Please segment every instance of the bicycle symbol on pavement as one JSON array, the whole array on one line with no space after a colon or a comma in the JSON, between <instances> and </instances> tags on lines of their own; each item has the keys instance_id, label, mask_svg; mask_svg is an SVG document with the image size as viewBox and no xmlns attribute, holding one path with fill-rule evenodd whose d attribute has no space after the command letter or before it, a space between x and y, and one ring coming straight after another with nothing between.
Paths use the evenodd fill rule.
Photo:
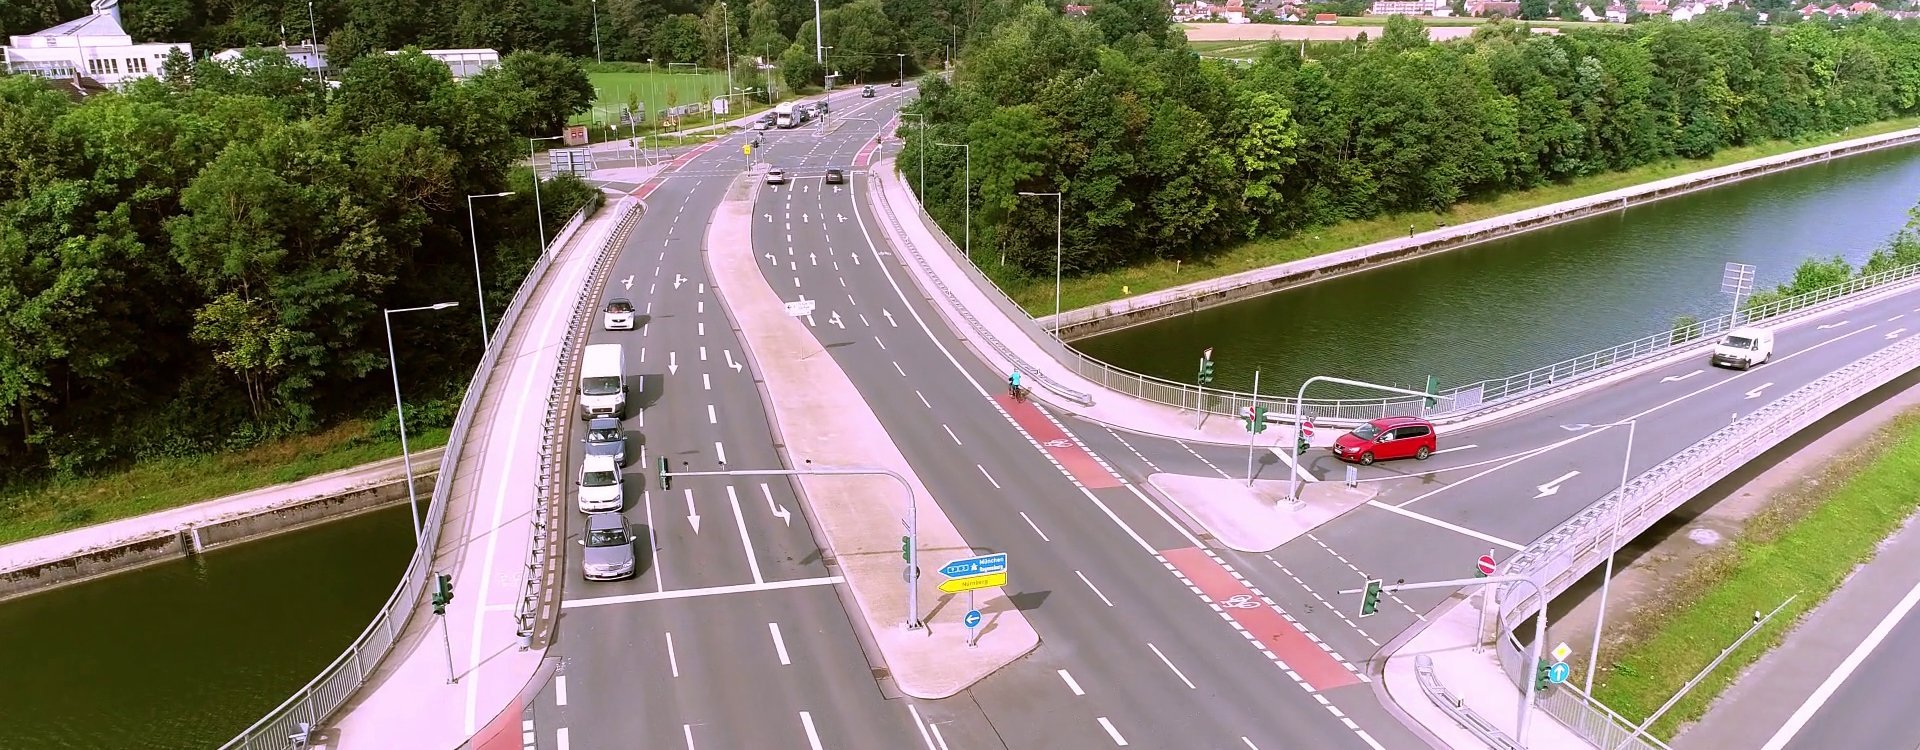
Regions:
<instances>
[{"instance_id":1,"label":"bicycle symbol on pavement","mask_svg":"<svg viewBox=\"0 0 1920 750\"><path fill-rule=\"evenodd\" d=\"M1070 447L1071 443L1065 439L1051 439L1042 443L1045 447L1062 448Z\"/></svg>"},{"instance_id":2,"label":"bicycle symbol on pavement","mask_svg":"<svg viewBox=\"0 0 1920 750\"><path fill-rule=\"evenodd\" d=\"M1229 608L1256 608L1260 606L1258 602L1254 601L1253 596L1246 594L1236 594L1220 602L1220 605Z\"/></svg>"}]
</instances>

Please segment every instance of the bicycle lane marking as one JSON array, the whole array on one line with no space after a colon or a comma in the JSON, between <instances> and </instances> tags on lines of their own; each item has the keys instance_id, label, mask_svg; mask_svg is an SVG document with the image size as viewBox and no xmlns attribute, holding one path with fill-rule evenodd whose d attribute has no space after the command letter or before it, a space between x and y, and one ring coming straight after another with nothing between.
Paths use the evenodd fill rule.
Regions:
<instances>
[{"instance_id":1,"label":"bicycle lane marking","mask_svg":"<svg viewBox=\"0 0 1920 750\"><path fill-rule=\"evenodd\" d=\"M1161 555L1173 569L1195 587L1225 616L1238 625L1246 635L1269 651L1273 657L1314 690L1322 692L1360 682L1360 678L1349 665L1342 664L1273 607L1264 605L1248 586L1236 578L1203 550L1195 548L1161 550Z\"/></svg>"},{"instance_id":2,"label":"bicycle lane marking","mask_svg":"<svg viewBox=\"0 0 1920 750\"><path fill-rule=\"evenodd\" d=\"M1087 489L1102 489L1122 486L1119 479L1076 442L1070 439L1062 429L1038 410L1030 401L1017 401L1009 394L1001 393L994 396L995 400L1009 416L1079 483Z\"/></svg>"},{"instance_id":3,"label":"bicycle lane marking","mask_svg":"<svg viewBox=\"0 0 1920 750\"><path fill-rule=\"evenodd\" d=\"M698 147L676 158L657 173L637 187L629 194L639 199L643 200L661 185L667 175L680 169L698 157L710 151L717 146L719 142L715 141Z\"/></svg>"}]
</instances>

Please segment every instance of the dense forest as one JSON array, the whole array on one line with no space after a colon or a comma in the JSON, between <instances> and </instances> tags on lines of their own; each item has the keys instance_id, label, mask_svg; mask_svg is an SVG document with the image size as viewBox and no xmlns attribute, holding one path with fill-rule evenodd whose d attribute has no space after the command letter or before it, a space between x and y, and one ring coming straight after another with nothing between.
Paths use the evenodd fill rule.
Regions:
<instances>
[{"instance_id":1,"label":"dense forest","mask_svg":"<svg viewBox=\"0 0 1920 750\"><path fill-rule=\"evenodd\" d=\"M122 5L127 31L138 40L187 41L202 55L231 47L298 43L315 35L330 46L330 62L339 65L371 50L491 47L503 53L526 50L596 59L595 22L597 14L600 58L610 61L699 64L719 69L731 48L738 68L757 59L792 62L782 73L818 84L820 79L814 61L814 3L810 0L609 0L315 0L310 5L300 0L127 0ZM903 52L910 70L940 66L972 26L972 7L981 0L821 0L821 22L832 68L854 79L897 75ZM13 0L0 4L0 32L26 34L87 13L87 0Z\"/></svg>"},{"instance_id":2,"label":"dense forest","mask_svg":"<svg viewBox=\"0 0 1920 750\"><path fill-rule=\"evenodd\" d=\"M458 308L396 316L394 336L410 401L431 399L463 384L482 351L466 195L516 191L476 206L479 252L489 312L495 320L539 253L529 171L516 165L526 157L525 130L591 93L577 64L536 54L517 55L465 84L455 84L444 64L417 54L363 56L343 72L341 86L323 101L315 79L275 49L229 64L169 59L166 80L149 79L77 103L36 77L0 75L0 477L78 471L129 459L220 450L392 407L382 309L456 301ZM544 220L550 233L601 194L574 178L544 184Z\"/></svg>"},{"instance_id":3,"label":"dense forest","mask_svg":"<svg viewBox=\"0 0 1920 750\"><path fill-rule=\"evenodd\" d=\"M920 103L929 129L902 128L911 155L919 141L972 144L974 244L986 268L1003 251L1015 273L1052 277L1056 221L1052 202L1016 198L1017 190L1065 192L1065 273L1098 271L1159 258L1195 260L1241 241L1397 211L1438 209L1471 198L1670 159L1704 157L1729 146L1829 132L1920 112L1920 24L1872 18L1846 26L1806 23L1784 28L1754 27L1731 15L1544 35L1512 23L1492 24L1464 42L1431 43L1416 22L1395 18L1373 39L1321 49L1304 62L1292 46L1277 46L1243 68L1198 58L1167 25L1164 3L1127 0L1096 4L1089 19L1072 18L1032 0L1010 0L993 8L993 27L974 38L950 82L925 79ZM959 149L928 147L926 202L956 238L963 214L963 154Z\"/></svg>"}]
</instances>

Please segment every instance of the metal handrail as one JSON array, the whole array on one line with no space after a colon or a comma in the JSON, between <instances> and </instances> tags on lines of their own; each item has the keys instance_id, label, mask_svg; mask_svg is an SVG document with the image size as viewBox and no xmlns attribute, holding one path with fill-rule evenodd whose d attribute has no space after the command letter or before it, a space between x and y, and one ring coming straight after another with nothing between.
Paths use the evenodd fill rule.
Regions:
<instances>
[{"instance_id":1,"label":"metal handrail","mask_svg":"<svg viewBox=\"0 0 1920 750\"><path fill-rule=\"evenodd\" d=\"M529 270L509 304L469 382L446 445L418 545L398 585L359 636L333 662L281 704L220 747L224 750L294 750L297 746L292 738L302 725L317 726L346 703L392 649L418 606L428 583L457 463L480 395L487 387L502 342L534 289L551 266L552 253L541 256ZM577 229L590 211L581 209L557 238Z\"/></svg>"},{"instance_id":2,"label":"metal handrail","mask_svg":"<svg viewBox=\"0 0 1920 750\"><path fill-rule=\"evenodd\" d=\"M1439 681L1430 656L1425 654L1415 655L1415 670L1417 682L1430 701L1450 718L1496 750L1525 750L1517 741L1496 727L1493 723L1465 705L1464 700L1448 691Z\"/></svg>"}]
</instances>

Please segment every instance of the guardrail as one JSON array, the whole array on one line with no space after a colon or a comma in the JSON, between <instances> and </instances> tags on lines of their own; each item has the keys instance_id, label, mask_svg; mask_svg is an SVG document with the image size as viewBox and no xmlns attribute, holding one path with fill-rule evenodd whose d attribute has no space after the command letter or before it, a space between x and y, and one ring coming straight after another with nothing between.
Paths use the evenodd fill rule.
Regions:
<instances>
[{"instance_id":1,"label":"guardrail","mask_svg":"<svg viewBox=\"0 0 1920 750\"><path fill-rule=\"evenodd\" d=\"M317 726L340 708L366 681L390 651L416 610L433 572L431 567L455 474L455 465L464 445L474 409L489 380L501 341L518 317L528 298L551 265L552 253L538 259L520 285L500 321L468 385L450 432L438 473L442 480L435 483L419 544L393 594L385 602L370 623L340 656L288 699L224 745L221 750L293 750L298 747L293 739L302 724ZM588 212L584 210L576 214L557 237L563 237L582 223Z\"/></svg>"},{"instance_id":2,"label":"guardrail","mask_svg":"<svg viewBox=\"0 0 1920 750\"><path fill-rule=\"evenodd\" d=\"M516 631L525 649L548 641L553 621L552 601L541 607L543 582L549 590L558 571L551 563L562 558L560 547L565 535L551 531L565 528L561 522L562 507L555 499L563 494L567 435L572 410L573 378L589 328L582 325L592 313L616 251L639 216L637 200L627 196L612 206L619 220L596 256L585 286L577 299L558 353L552 382L547 399L533 504L534 532L530 539L520 593L515 606Z\"/></svg>"},{"instance_id":3,"label":"guardrail","mask_svg":"<svg viewBox=\"0 0 1920 750\"><path fill-rule=\"evenodd\" d=\"M1655 359L1707 343L1733 327L1761 322L1780 323L1811 314L1864 293L1920 283L1920 263L1850 280L1844 283L1655 334L1523 372L1442 390L1435 408L1426 408L1419 397L1402 396L1358 399L1307 399L1285 415L1275 408L1268 421L1288 423L1301 413L1325 424L1353 424L1370 419L1403 414L1420 414L1442 424L1454 423L1540 397ZM988 299L1049 355L1073 373L1114 392L1160 404L1230 416L1255 403L1253 394L1173 381L1120 368L1093 358L1060 341L984 275L916 200L912 201L919 217L975 286L987 292ZM1043 370L1014 356L946 291L945 284L928 269L928 274L958 312L994 349L1058 394ZM1259 396L1259 404L1286 408L1297 400L1291 394ZM1069 389L1062 395L1082 404L1092 404L1092 396ZM888 219L897 226L899 221L888 208Z\"/></svg>"},{"instance_id":4,"label":"guardrail","mask_svg":"<svg viewBox=\"0 0 1920 750\"><path fill-rule=\"evenodd\" d=\"M1632 539L1709 486L1802 429L1848 403L1920 366L1920 336L1910 336L1834 371L1770 403L1710 435L1629 481L1623 490L1612 491L1511 557L1502 567L1505 574L1528 576L1541 584L1547 598L1564 591L1606 559L1617 523L1620 539ZM1530 588L1523 597L1514 595L1513 583L1499 587L1499 622L1518 622L1544 604ZM1578 706L1558 704L1556 716L1576 730L1612 724L1612 718L1597 719L1589 714L1613 712L1581 695ZM1527 657L1510 637L1496 638L1500 660L1510 679L1518 685L1530 668Z\"/></svg>"},{"instance_id":5,"label":"guardrail","mask_svg":"<svg viewBox=\"0 0 1920 750\"><path fill-rule=\"evenodd\" d=\"M1472 709L1466 706L1463 700L1451 693L1438 681L1430 656L1422 654L1415 656L1415 669L1417 681L1429 700L1458 724L1497 750L1525 750L1522 746Z\"/></svg>"}]
</instances>

